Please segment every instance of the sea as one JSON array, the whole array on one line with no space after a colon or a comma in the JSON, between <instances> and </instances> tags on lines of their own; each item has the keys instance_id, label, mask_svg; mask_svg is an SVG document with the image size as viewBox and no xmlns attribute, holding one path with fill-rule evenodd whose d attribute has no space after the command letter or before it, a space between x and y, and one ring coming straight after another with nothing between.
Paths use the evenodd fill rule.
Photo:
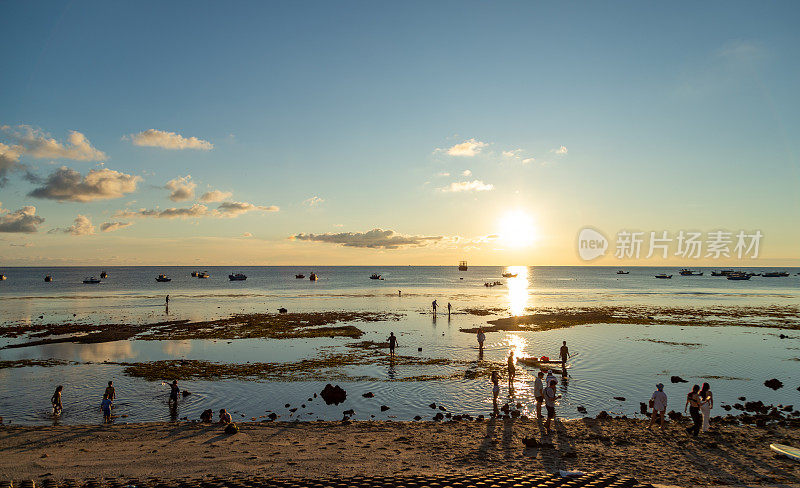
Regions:
<instances>
[{"instance_id":1,"label":"sea","mask_svg":"<svg viewBox=\"0 0 800 488\"><path fill-rule=\"evenodd\" d=\"M570 419L603 411L635 417L659 382L665 383L671 409L683 411L685 395L693 383L709 382L715 395L715 414L725 414L720 405L737 403L739 397L775 404L800 404L800 329L754 327L745 323L728 326L700 327L677 325L589 324L562 329L487 333L484 356L479 356L475 335L459 330L483 325L496 318L530 314L543 309L615 306L714 309L800 307L800 268L748 268L750 272L787 271L790 276L733 281L711 275L712 268L696 268L703 276L680 276L673 267L631 267L621 276L614 267L514 267L474 266L463 272L452 266L136 267L7 267L0 270L8 279L0 282L0 324L86 322L102 324L143 324L169 320L208 320L240 313L276 313L279 307L294 312L356 311L401 313L400 321L352 323L366 333L359 339L346 338L126 341L91 344L60 343L9 349L20 338L0 338L0 362L30 359L59 359L81 363L55 366L0 367L0 416L5 424L101 424L100 403L107 381L113 380L116 388L115 423L197 419L203 410L226 408L241 422L275 412L282 421L341 420L345 410L354 410L353 420L430 420L436 412L428 404L442 405L452 414L488 415L492 410L492 386L487 377L423 380L419 376L445 376L455 370L453 364L400 366L378 353L370 365L346 366L349 377L369 377L364 381L332 382L347 390L346 402L330 406L315 397L327 381L186 380L179 386L192 394L181 397L176 408L168 404L169 389L165 381L149 381L124 375L122 366L108 362L140 362L170 359L205 360L225 363L288 362L348 351L348 342L385 341L391 331L399 337L398 355L472 362L488 361L502 367L511 351L518 356L557 356L562 341L567 341L571 352L566 378L559 375L557 414ZM519 365L513 386L502 380L500 402L518 405L526 416L536 411L532 388L537 370ZM56 386L63 385L63 414L54 417L49 400ZM776 391L764 386L764 380L777 378L785 385ZM99 284L83 284L84 278L108 274ZM487 317L464 313L465 309L490 309ZM230 273L245 273L246 281L229 281ZM190 276L193 271L210 273L206 280ZM688 383L671 383L670 376L682 376ZM430 313L433 299L440 305L438 315ZM165 283L154 280L161 273L172 279ZM312 271L320 277L316 282L307 279ZM673 275L671 279L655 279L661 273ZM441 313L450 302L453 314Z\"/></svg>"}]
</instances>

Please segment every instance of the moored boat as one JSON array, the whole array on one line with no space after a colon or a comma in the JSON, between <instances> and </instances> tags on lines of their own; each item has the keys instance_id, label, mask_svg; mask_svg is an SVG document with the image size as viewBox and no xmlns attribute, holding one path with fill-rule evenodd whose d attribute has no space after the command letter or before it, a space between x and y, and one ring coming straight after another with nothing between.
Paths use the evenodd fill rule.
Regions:
<instances>
[{"instance_id":1,"label":"moored boat","mask_svg":"<svg viewBox=\"0 0 800 488\"><path fill-rule=\"evenodd\" d=\"M684 269L679 270L679 274L682 276L703 276L703 272L699 272L684 268Z\"/></svg>"},{"instance_id":2,"label":"moored boat","mask_svg":"<svg viewBox=\"0 0 800 488\"><path fill-rule=\"evenodd\" d=\"M518 274L516 273L505 272L507 273L502 273L502 277L507 278L514 278L518 276Z\"/></svg>"},{"instance_id":3,"label":"moored boat","mask_svg":"<svg viewBox=\"0 0 800 488\"><path fill-rule=\"evenodd\" d=\"M723 276L727 276L735 271L731 270L724 270L720 271L712 271L710 276L714 276L718 277Z\"/></svg>"},{"instance_id":4,"label":"moored boat","mask_svg":"<svg viewBox=\"0 0 800 488\"><path fill-rule=\"evenodd\" d=\"M44 281L47 282L52 282L53 280L52 276L51 275L47 275L44 277Z\"/></svg>"},{"instance_id":5,"label":"moored boat","mask_svg":"<svg viewBox=\"0 0 800 488\"><path fill-rule=\"evenodd\" d=\"M206 279L210 277L210 274L206 271L197 274L197 277L201 279Z\"/></svg>"},{"instance_id":6,"label":"moored boat","mask_svg":"<svg viewBox=\"0 0 800 488\"><path fill-rule=\"evenodd\" d=\"M466 271L468 270L467 261L460 261L458 266L458 270L461 271Z\"/></svg>"},{"instance_id":7,"label":"moored boat","mask_svg":"<svg viewBox=\"0 0 800 488\"><path fill-rule=\"evenodd\" d=\"M101 280L102 279L106 279L108 276L107 272L106 271L102 271L100 275Z\"/></svg>"},{"instance_id":8,"label":"moored boat","mask_svg":"<svg viewBox=\"0 0 800 488\"><path fill-rule=\"evenodd\" d=\"M626 275L630 273L628 271L618 270L616 273L616 274L621 275Z\"/></svg>"},{"instance_id":9,"label":"moored boat","mask_svg":"<svg viewBox=\"0 0 800 488\"><path fill-rule=\"evenodd\" d=\"M243 281L247 279L247 276L241 273L238 273L234 274L229 274L229 280L232 281Z\"/></svg>"},{"instance_id":10,"label":"moored boat","mask_svg":"<svg viewBox=\"0 0 800 488\"><path fill-rule=\"evenodd\" d=\"M379 280L381 279L381 275L376 273L373 273L370 277L370 279L375 280Z\"/></svg>"},{"instance_id":11,"label":"moored boat","mask_svg":"<svg viewBox=\"0 0 800 488\"><path fill-rule=\"evenodd\" d=\"M318 280L318 276L313 272L309 275L309 280L312 281L316 281Z\"/></svg>"},{"instance_id":12,"label":"moored boat","mask_svg":"<svg viewBox=\"0 0 800 488\"><path fill-rule=\"evenodd\" d=\"M0 281L3 281L7 279L6 275L2 274L0 274Z\"/></svg>"},{"instance_id":13,"label":"moored boat","mask_svg":"<svg viewBox=\"0 0 800 488\"><path fill-rule=\"evenodd\" d=\"M192 271L191 273L191 277L198 277L199 273L198 271Z\"/></svg>"},{"instance_id":14,"label":"moored boat","mask_svg":"<svg viewBox=\"0 0 800 488\"><path fill-rule=\"evenodd\" d=\"M773 272L764 272L760 275L763 277L788 277L790 273L786 272L780 272L777 271Z\"/></svg>"},{"instance_id":15,"label":"moored boat","mask_svg":"<svg viewBox=\"0 0 800 488\"><path fill-rule=\"evenodd\" d=\"M83 283L86 284L97 284L101 283L101 280L93 276L91 277L84 278Z\"/></svg>"},{"instance_id":16,"label":"moored boat","mask_svg":"<svg viewBox=\"0 0 800 488\"><path fill-rule=\"evenodd\" d=\"M655 278L662 279L671 279L672 277L672 275L663 274L662 274L655 275Z\"/></svg>"},{"instance_id":17,"label":"moored boat","mask_svg":"<svg viewBox=\"0 0 800 488\"><path fill-rule=\"evenodd\" d=\"M559 360L551 360L545 357L540 358L530 357L517 357L517 363L522 364L528 366L538 367L542 369L562 369L562 362Z\"/></svg>"},{"instance_id":18,"label":"moored boat","mask_svg":"<svg viewBox=\"0 0 800 488\"><path fill-rule=\"evenodd\" d=\"M301 279L305 278L305 275L303 274L296 274L295 277L297 279Z\"/></svg>"},{"instance_id":19,"label":"moored boat","mask_svg":"<svg viewBox=\"0 0 800 488\"><path fill-rule=\"evenodd\" d=\"M729 280L748 280L752 277L749 274L741 272L734 272L729 274L725 277Z\"/></svg>"},{"instance_id":20,"label":"moored boat","mask_svg":"<svg viewBox=\"0 0 800 488\"><path fill-rule=\"evenodd\" d=\"M157 282L169 282L172 280L168 276L164 274L160 274L156 279Z\"/></svg>"}]
</instances>

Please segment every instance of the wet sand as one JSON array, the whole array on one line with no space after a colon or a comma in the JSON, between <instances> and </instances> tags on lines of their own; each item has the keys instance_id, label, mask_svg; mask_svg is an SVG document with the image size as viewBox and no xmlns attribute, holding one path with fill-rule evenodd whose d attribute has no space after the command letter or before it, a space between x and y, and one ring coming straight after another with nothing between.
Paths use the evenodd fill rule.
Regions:
<instances>
[{"instance_id":1,"label":"wet sand","mask_svg":"<svg viewBox=\"0 0 800 488\"><path fill-rule=\"evenodd\" d=\"M491 473L500 469L510 471L552 471L559 469L614 472L635 477L641 482L684 485L800 484L800 463L775 457L769 449L770 442L800 445L800 429L789 426L718 425L717 430L694 439L684 433L685 422L670 422L665 432L645 430L646 421L629 419L585 419L559 423L553 437L543 437L536 420L512 419L463 422L375 422L241 423L239 434L225 435L221 426L189 422L41 427L0 426L0 479L138 477L156 476L163 479L252 476L321 478L334 476ZM521 440L529 437L552 442L550 447L525 448Z\"/></svg>"}]
</instances>

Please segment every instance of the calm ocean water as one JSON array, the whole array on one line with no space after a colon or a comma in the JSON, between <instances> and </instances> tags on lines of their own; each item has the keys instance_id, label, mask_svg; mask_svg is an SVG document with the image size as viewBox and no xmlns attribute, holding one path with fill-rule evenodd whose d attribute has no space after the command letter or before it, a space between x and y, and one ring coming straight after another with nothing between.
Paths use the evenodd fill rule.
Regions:
<instances>
[{"instance_id":1,"label":"calm ocean water","mask_svg":"<svg viewBox=\"0 0 800 488\"><path fill-rule=\"evenodd\" d=\"M401 321L357 324L366 334L360 340L384 341L390 330L400 337L399 355L478 361L474 335L459 332L459 328L478 326L492 318L458 313L465 307L498 308L497 316L520 315L540 307L617 305L694 307L800 305L800 269L786 269L792 276L734 281L710 276L711 268L698 268L705 276L681 277L675 268L628 268L630 275L616 275L616 268L584 267L514 267L517 278L502 279L503 267L472 267L464 273L453 267L210 267L2 268L8 280L0 282L0 325L22 321L55 323L70 319L102 323L139 323L182 318L201 320L241 312L333 310L391 311L405 314ZM568 340L573 354L568 381L561 384L560 416L577 417L576 406L584 405L592 415L602 410L633 415L660 380L666 382L672 408L681 409L686 385L669 385L669 375L679 375L693 382L710 381L718 402L732 402L740 395L775 403L800 403L800 332L746 327L694 327L630 325L590 325L543 332L488 333L485 360L501 363L512 349L519 355L556 355L561 340ZM124 376L119 366L98 364L0 369L0 416L14 423L52 423L48 400L55 386L63 383L65 409L59 423L99 423L99 402L106 380L114 379L118 393L116 414L129 416L124 421L166 420L174 416L196 418L204 408L227 408L248 419L274 409L283 419L340 419L342 410L356 409L355 419L431 417L428 402L442 403L453 413L487 414L491 408L491 389L487 380L395 381L404 377L449 372L453 366L397 367L379 359L372 365L347 368L348 374L379 379L343 385L349 392L347 403L334 407L314 402L292 414L283 405L297 406L323 387L325 382L187 381L182 386L194 394L182 399L176 412L167 408L167 386ZM294 361L326 352L345 351L348 340L322 338L301 340L177 341L122 341L99 344L61 344L0 350L0 359L57 358L83 362L134 361L180 358L233 362ZM513 393L504 385L503 394L531 409L533 370L520 369ZM434 318L427 312L433 298L443 305L451 301L456 314ZM779 377L787 386L774 392L763 386L764 379ZM109 276L98 285L82 284L83 279L105 270ZM228 281L228 273L244 272L249 278L241 283ZM294 274L315 271L321 280L295 279ZM190 277L193 270L210 272L209 280ZM168 283L156 283L155 276L164 273L173 279ZM675 275L669 280L656 280L653 275L664 272ZM486 289L484 282L502 281L503 285ZM367 390L376 394L371 401L360 396ZM687 347L653 341L693 343ZM371 273L380 273L384 280L369 280ZM169 312L163 305L167 293L171 298ZM380 404L390 405L390 411L380 412ZM43 282L46 274L53 275L53 282ZM624 403L611 398L615 396L627 397ZM792 338L778 338L783 331Z\"/></svg>"}]
</instances>

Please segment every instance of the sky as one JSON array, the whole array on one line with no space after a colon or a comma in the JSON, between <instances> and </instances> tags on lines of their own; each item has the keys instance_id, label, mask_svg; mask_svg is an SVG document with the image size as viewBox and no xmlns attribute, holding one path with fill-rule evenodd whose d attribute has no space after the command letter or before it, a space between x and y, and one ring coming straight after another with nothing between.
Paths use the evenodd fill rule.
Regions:
<instances>
[{"instance_id":1,"label":"sky","mask_svg":"<svg viewBox=\"0 0 800 488\"><path fill-rule=\"evenodd\" d=\"M800 95L800 5L796 2L371 2L4 2L0 3L0 266L53 265L339 265L453 265L463 259L474 265L700 265L800 266ZM608 239L608 252L588 262L579 255L578 236L583 228L595 229ZM615 256L621 232L643 232L642 255ZM676 239L681 231L699 233L705 246L698 257L680 255ZM760 236L758 252L739 258L733 250L738 232ZM731 232L730 256L706 255L712 234ZM667 252L645 257L651 231L673 239Z\"/></svg>"}]
</instances>

